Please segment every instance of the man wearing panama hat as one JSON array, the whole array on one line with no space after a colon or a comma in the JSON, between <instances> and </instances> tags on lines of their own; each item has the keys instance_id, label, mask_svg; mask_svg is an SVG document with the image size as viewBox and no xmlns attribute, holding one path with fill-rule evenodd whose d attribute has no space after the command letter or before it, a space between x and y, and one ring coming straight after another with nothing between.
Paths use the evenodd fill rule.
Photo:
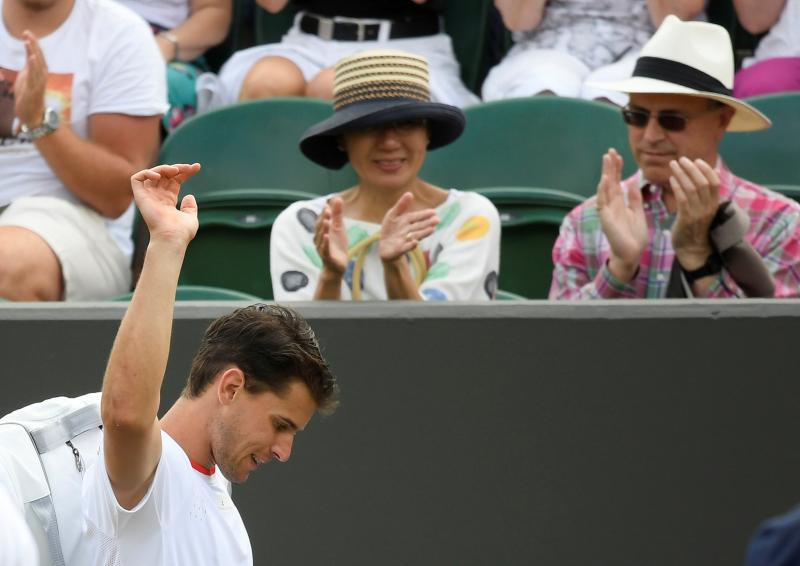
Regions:
<instances>
[{"instance_id":1,"label":"man wearing panama hat","mask_svg":"<svg viewBox=\"0 0 800 566\"><path fill-rule=\"evenodd\" d=\"M730 40L725 28L704 22L684 22L670 15L642 50L631 79L602 86L630 94L630 104L621 111L628 126L630 147L640 169L631 178L621 181L622 158L613 147L602 157L602 173L596 195L572 211L565 219L553 252L555 269L549 297L557 299L628 298L655 298L667 296L728 297L755 295L796 298L800 284L800 206L789 199L733 175L717 155L718 146L726 131L752 131L768 128L771 122L752 106L731 96L734 66ZM682 295L670 293L676 284Z\"/></svg>"}]
</instances>

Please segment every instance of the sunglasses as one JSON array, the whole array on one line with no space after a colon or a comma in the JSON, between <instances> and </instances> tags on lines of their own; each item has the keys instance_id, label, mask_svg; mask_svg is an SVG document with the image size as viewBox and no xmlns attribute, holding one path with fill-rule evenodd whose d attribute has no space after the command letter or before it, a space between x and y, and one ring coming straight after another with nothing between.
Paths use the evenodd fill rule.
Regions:
<instances>
[{"instance_id":1,"label":"sunglasses","mask_svg":"<svg viewBox=\"0 0 800 566\"><path fill-rule=\"evenodd\" d=\"M655 117L659 127L666 131L674 132L678 132L685 129L689 120L719 110L719 107L715 106L704 111L690 115L683 114L671 111L663 111L656 114ZM648 110L626 106L621 110L623 118L626 124L636 128L646 128L652 113Z\"/></svg>"}]
</instances>

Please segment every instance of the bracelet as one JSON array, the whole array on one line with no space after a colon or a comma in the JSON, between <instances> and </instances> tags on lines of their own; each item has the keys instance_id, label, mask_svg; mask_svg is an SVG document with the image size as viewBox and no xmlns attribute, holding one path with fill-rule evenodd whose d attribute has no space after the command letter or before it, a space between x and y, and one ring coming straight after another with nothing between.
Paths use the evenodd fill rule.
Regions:
<instances>
[{"instance_id":1,"label":"bracelet","mask_svg":"<svg viewBox=\"0 0 800 566\"><path fill-rule=\"evenodd\" d=\"M162 37L172 44L173 48L173 55L169 62L172 62L178 60L179 48L179 42L177 37L172 33L168 31L162 31L158 33L158 37Z\"/></svg>"}]
</instances>

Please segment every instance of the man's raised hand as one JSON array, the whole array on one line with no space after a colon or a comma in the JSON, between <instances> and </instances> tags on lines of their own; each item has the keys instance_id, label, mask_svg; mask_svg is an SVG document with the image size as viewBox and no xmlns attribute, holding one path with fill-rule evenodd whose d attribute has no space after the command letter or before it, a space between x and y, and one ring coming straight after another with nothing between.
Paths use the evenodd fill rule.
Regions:
<instances>
[{"instance_id":1,"label":"man's raised hand","mask_svg":"<svg viewBox=\"0 0 800 566\"><path fill-rule=\"evenodd\" d=\"M642 196L638 190L629 191L626 196L621 185L622 158L616 150L611 149L603 156L601 177L597 192L597 207L602 229L609 243L611 250L608 266L612 274L620 280L627 283L633 278L638 268L641 256L648 243L648 229L643 207Z\"/></svg>"},{"instance_id":2,"label":"man's raised hand","mask_svg":"<svg viewBox=\"0 0 800 566\"><path fill-rule=\"evenodd\" d=\"M193 195L187 195L183 198L179 211L176 207L181 184L200 170L200 163L190 164L161 165L140 171L130 178L135 201L149 229L151 240L163 240L186 246L196 234L198 228L197 205Z\"/></svg>"}]
</instances>

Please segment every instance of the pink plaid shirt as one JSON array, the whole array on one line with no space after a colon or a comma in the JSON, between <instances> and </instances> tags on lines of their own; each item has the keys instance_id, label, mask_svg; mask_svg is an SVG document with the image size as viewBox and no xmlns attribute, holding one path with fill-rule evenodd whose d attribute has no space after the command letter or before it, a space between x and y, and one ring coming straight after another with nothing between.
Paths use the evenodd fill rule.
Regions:
<instances>
[{"instance_id":1,"label":"pink plaid shirt","mask_svg":"<svg viewBox=\"0 0 800 566\"><path fill-rule=\"evenodd\" d=\"M594 196L571 211L564 220L552 253L554 269L549 298L559 299L664 298L675 256L670 230L676 216L669 213L661 197L662 188L647 183L640 171L621 183L625 191L642 190L650 243L642 255L639 270L635 279L625 285L608 271L609 245L601 227ZM720 200L732 200L747 213L750 219L747 240L761 256L775 283L775 297L785 298L796 297L800 294L800 204L767 189L734 176L719 158L716 170L720 178ZM745 297L743 293L724 268L705 296L711 298Z\"/></svg>"}]
</instances>

